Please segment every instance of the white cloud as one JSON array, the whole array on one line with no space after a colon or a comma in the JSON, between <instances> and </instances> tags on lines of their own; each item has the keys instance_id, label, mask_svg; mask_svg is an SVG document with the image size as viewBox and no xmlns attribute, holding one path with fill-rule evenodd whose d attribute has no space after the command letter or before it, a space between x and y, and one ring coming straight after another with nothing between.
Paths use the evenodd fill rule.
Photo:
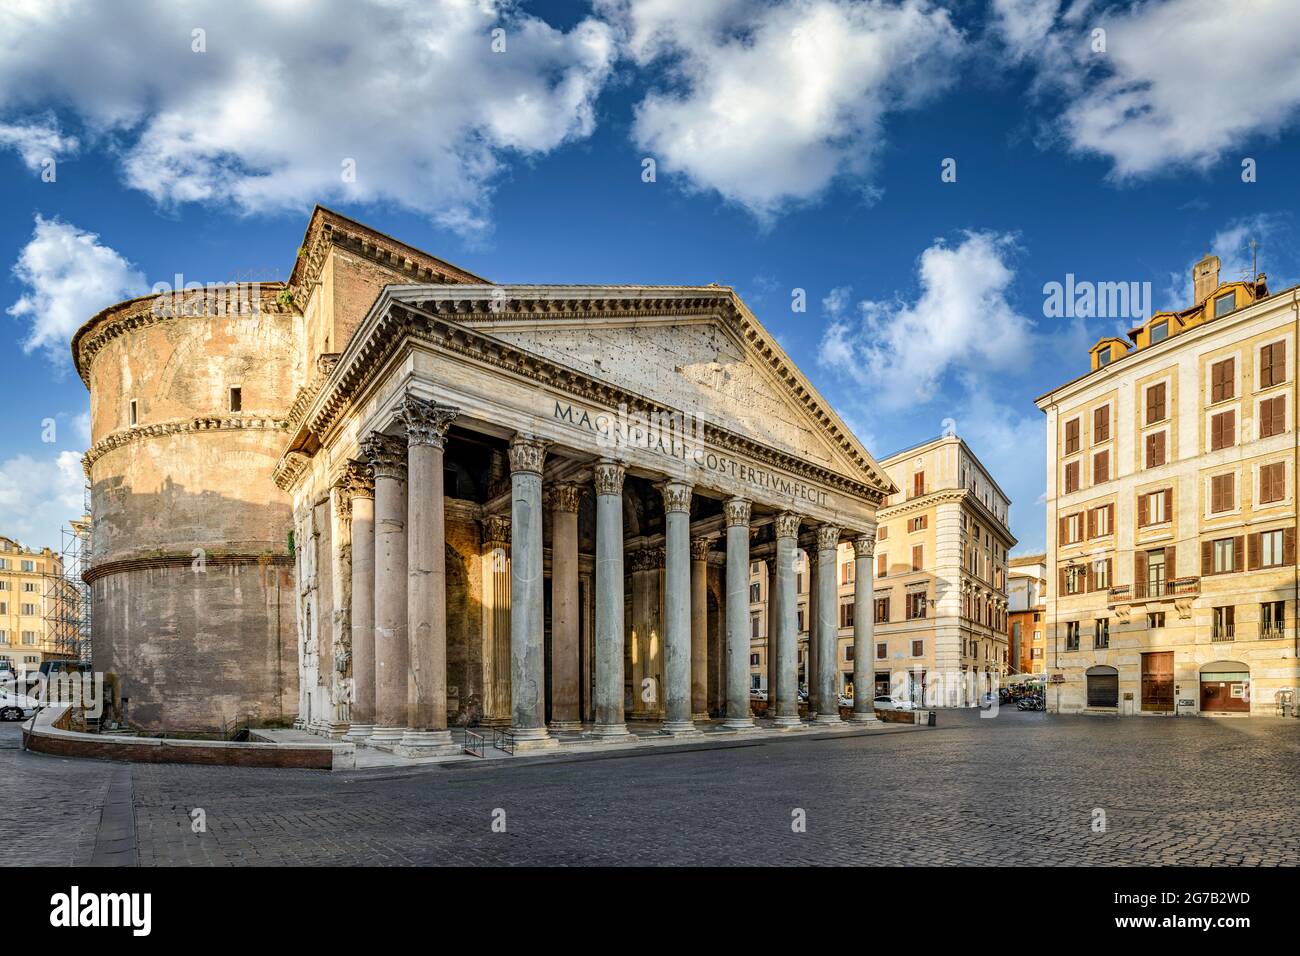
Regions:
<instances>
[{"instance_id":1,"label":"white cloud","mask_svg":"<svg viewBox=\"0 0 1300 956\"><path fill-rule=\"evenodd\" d=\"M668 69L669 87L649 93L637 106L632 135L639 146L657 159L660 171L682 174L691 187L715 191L767 222L791 204L814 200L839 176L855 177L868 201L878 195L869 178L888 112L917 107L951 82L953 62L965 51L963 39L946 12L923 0L905 0L897 4L840 0L802 0L772 4L686 0L598 0L597 7L622 28L628 51L642 66L662 62Z\"/></svg>"},{"instance_id":2,"label":"white cloud","mask_svg":"<svg viewBox=\"0 0 1300 956\"><path fill-rule=\"evenodd\" d=\"M66 136L62 133L56 120L52 117L45 117L35 121L20 123L0 123L0 149L12 149L17 152L25 165L33 171L40 171L45 160L59 158L77 151L79 143L76 137Z\"/></svg>"},{"instance_id":3,"label":"white cloud","mask_svg":"<svg viewBox=\"0 0 1300 956\"><path fill-rule=\"evenodd\" d=\"M1300 115L1300 5L1291 0L1255 0L1246 15L1238 5L1217 0L1169 0L1163 3L1136 3L1126 10L1091 14L1089 2L1065 6L1058 0L994 0L994 23L1013 58L1035 62L1041 86L1060 88L1069 100L1057 127L1075 151L1103 156L1112 162L1113 175L1121 179L1165 172L1180 166L1205 168L1225 155L1247 156L1257 137L1273 135L1294 124ZM1106 29L1106 52L1092 51L1092 31L1098 27Z\"/></svg>"},{"instance_id":4,"label":"white cloud","mask_svg":"<svg viewBox=\"0 0 1300 956\"><path fill-rule=\"evenodd\" d=\"M22 346L27 353L40 348L53 360L61 364L70 360L69 344L73 332L96 312L108 305L150 291L144 276L117 252L99 242L100 237L57 219L49 220L37 215L32 239L22 249L12 271L16 279L28 289L6 312L30 325Z\"/></svg>"},{"instance_id":5,"label":"white cloud","mask_svg":"<svg viewBox=\"0 0 1300 956\"><path fill-rule=\"evenodd\" d=\"M1015 247L1013 236L989 232L970 232L955 247L940 239L921 254L918 266L920 294L913 302L860 301L855 322L845 318L843 289L831 294L832 320L822 338L819 359L825 365L872 390L872 403L895 410L931 400L946 375L1003 370L1024 361L1032 344L1033 324L1010 305L1007 295L1015 275L1009 261Z\"/></svg>"},{"instance_id":6,"label":"white cloud","mask_svg":"<svg viewBox=\"0 0 1300 956\"><path fill-rule=\"evenodd\" d=\"M65 450L50 458L34 458L26 454L20 454L0 462L0 526L6 534L17 538L29 547L38 549L47 546L58 552L61 546L61 530L69 520L82 516L84 477L79 452Z\"/></svg>"},{"instance_id":7,"label":"white cloud","mask_svg":"<svg viewBox=\"0 0 1300 956\"><path fill-rule=\"evenodd\" d=\"M1274 290L1288 287L1294 283L1295 255L1292 251L1290 218L1280 213L1268 212L1234 218L1221 227L1211 238L1207 249L1201 250L1179 270L1170 273L1163 309L1176 310L1194 305L1191 269L1205 251L1221 259L1220 281L1230 281L1253 278L1257 269L1267 273L1269 287ZM1257 263L1249 244L1253 240L1259 244Z\"/></svg>"},{"instance_id":8,"label":"white cloud","mask_svg":"<svg viewBox=\"0 0 1300 956\"><path fill-rule=\"evenodd\" d=\"M503 0L329 0L316 3L140 0L126 5L68 0L56 4L0 5L0 119L16 110L59 108L75 115L91 135L109 137L121 154L126 182L162 203L225 202L247 212L340 199L394 202L468 234L486 229L490 191L505 154L539 155L593 131L595 98L609 76L616 50L611 27L590 17L564 33ZM206 53L191 52L194 29L205 29ZM505 29L506 52L492 52L493 29ZM344 182L344 161L355 160L356 182Z\"/></svg>"}]
</instances>

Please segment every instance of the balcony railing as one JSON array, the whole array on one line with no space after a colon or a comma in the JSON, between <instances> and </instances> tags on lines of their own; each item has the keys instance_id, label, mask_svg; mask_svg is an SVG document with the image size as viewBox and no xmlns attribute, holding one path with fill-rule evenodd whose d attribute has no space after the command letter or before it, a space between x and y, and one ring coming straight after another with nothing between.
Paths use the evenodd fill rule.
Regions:
<instances>
[{"instance_id":1,"label":"balcony railing","mask_svg":"<svg viewBox=\"0 0 1300 956\"><path fill-rule=\"evenodd\" d=\"M1260 640L1271 640L1282 639L1285 635L1285 626L1280 624L1266 624L1261 626L1260 631Z\"/></svg>"},{"instance_id":2,"label":"balcony railing","mask_svg":"<svg viewBox=\"0 0 1300 956\"><path fill-rule=\"evenodd\" d=\"M1171 580L1139 581L1136 586L1122 585L1110 588L1108 592L1108 601L1112 604L1130 603L1151 600L1169 600L1183 596L1193 596L1199 594L1200 577L1183 577Z\"/></svg>"},{"instance_id":3,"label":"balcony railing","mask_svg":"<svg viewBox=\"0 0 1300 956\"><path fill-rule=\"evenodd\" d=\"M1211 638L1212 642L1230 642L1235 640L1235 628L1233 624L1213 625Z\"/></svg>"}]
</instances>

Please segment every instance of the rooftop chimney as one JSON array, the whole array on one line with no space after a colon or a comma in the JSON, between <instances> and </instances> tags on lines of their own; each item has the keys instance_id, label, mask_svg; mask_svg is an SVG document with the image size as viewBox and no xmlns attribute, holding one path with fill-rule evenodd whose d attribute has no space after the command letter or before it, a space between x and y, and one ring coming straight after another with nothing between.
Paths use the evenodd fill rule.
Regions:
<instances>
[{"instance_id":1,"label":"rooftop chimney","mask_svg":"<svg viewBox=\"0 0 1300 956\"><path fill-rule=\"evenodd\" d=\"M1204 258L1195 264L1192 271L1194 286L1194 297L1196 306L1204 303L1219 285L1220 259L1216 256L1207 254Z\"/></svg>"}]
</instances>

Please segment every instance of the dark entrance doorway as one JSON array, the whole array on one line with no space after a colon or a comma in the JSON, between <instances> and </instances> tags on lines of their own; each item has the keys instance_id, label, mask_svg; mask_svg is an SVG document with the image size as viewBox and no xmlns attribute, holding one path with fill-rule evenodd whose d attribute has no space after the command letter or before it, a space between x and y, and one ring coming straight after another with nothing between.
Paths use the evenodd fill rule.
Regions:
<instances>
[{"instance_id":1,"label":"dark entrance doorway","mask_svg":"<svg viewBox=\"0 0 1300 956\"><path fill-rule=\"evenodd\" d=\"M1200 672L1200 708L1202 712L1235 713L1250 713L1250 676L1248 668L1239 662L1224 661L1205 665Z\"/></svg>"},{"instance_id":2,"label":"dark entrance doorway","mask_svg":"<svg viewBox=\"0 0 1300 956\"><path fill-rule=\"evenodd\" d=\"M1118 708L1119 683L1117 670L1112 666L1098 665L1087 669L1086 676L1087 706L1091 708Z\"/></svg>"},{"instance_id":3,"label":"dark entrance doorway","mask_svg":"<svg viewBox=\"0 0 1300 956\"><path fill-rule=\"evenodd\" d=\"M1174 705L1174 679L1173 652L1154 652L1142 654L1141 688L1141 710L1153 712L1172 712Z\"/></svg>"}]
</instances>

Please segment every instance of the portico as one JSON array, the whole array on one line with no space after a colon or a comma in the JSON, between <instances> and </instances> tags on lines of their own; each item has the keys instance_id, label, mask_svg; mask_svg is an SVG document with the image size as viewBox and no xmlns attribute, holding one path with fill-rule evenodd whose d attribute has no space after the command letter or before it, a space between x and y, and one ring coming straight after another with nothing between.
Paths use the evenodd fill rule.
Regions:
<instances>
[{"instance_id":1,"label":"portico","mask_svg":"<svg viewBox=\"0 0 1300 956\"><path fill-rule=\"evenodd\" d=\"M781 728L837 724L835 549L842 539L858 542L857 605L869 606L876 507L893 485L732 291L725 288L521 287L460 284L387 286L321 381L276 472L277 483L293 494L305 541L321 489L351 499L350 539L351 606L334 609L349 617L351 641L348 738L411 756L453 752L452 725L508 725L517 751L547 749L575 736L632 740L628 725L674 737L696 736L705 722L739 732L755 726L749 697L749 577L751 561L768 561L775 570L776 695L763 722ZM816 555L815 707L800 715L795 587L800 554ZM871 660L871 614L855 614L855 664ZM855 702L855 721L873 718L868 698Z\"/></svg>"}]
</instances>

